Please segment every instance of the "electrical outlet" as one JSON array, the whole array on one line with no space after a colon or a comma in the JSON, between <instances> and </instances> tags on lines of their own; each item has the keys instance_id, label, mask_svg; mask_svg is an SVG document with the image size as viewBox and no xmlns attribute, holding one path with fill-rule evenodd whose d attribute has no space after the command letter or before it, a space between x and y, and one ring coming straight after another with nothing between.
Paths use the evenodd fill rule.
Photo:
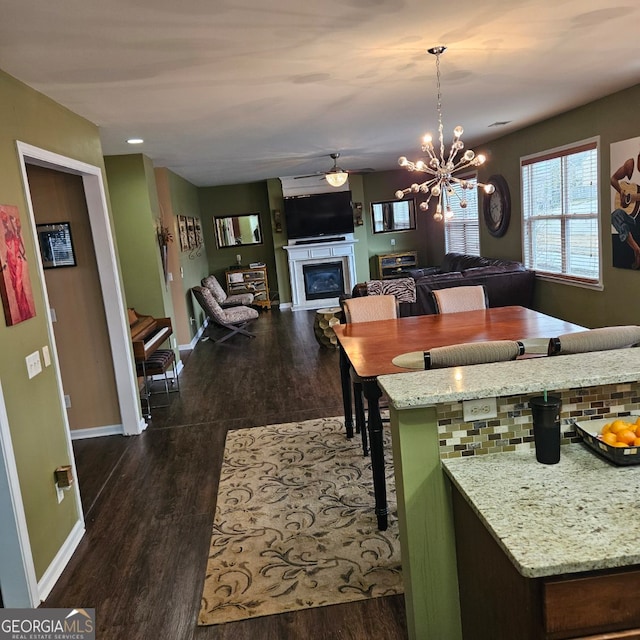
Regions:
<instances>
[{"instance_id":1,"label":"electrical outlet","mask_svg":"<svg viewBox=\"0 0 640 640\"><path fill-rule=\"evenodd\" d=\"M396 245L396 241L393 237L390 241L391 246L395 246Z\"/></svg>"},{"instance_id":2,"label":"electrical outlet","mask_svg":"<svg viewBox=\"0 0 640 640\"><path fill-rule=\"evenodd\" d=\"M30 379L39 374L42 370L42 367L39 350L26 356L25 360L27 368L28 374L29 379Z\"/></svg>"},{"instance_id":3,"label":"electrical outlet","mask_svg":"<svg viewBox=\"0 0 640 640\"><path fill-rule=\"evenodd\" d=\"M463 417L465 422L471 422L489 419L497 417L497 403L496 398L483 398L485 399L469 400L463 400Z\"/></svg>"},{"instance_id":4,"label":"electrical outlet","mask_svg":"<svg viewBox=\"0 0 640 640\"><path fill-rule=\"evenodd\" d=\"M51 360L49 348L46 344L42 349L44 365L47 367L51 365Z\"/></svg>"},{"instance_id":5,"label":"electrical outlet","mask_svg":"<svg viewBox=\"0 0 640 640\"><path fill-rule=\"evenodd\" d=\"M67 409L71 408L71 402L70 395L64 395L65 406Z\"/></svg>"}]
</instances>

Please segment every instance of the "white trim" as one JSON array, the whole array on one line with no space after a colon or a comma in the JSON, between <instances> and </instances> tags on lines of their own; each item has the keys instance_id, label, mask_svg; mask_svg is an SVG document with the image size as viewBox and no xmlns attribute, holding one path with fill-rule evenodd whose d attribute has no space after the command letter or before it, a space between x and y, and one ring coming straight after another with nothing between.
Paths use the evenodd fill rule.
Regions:
<instances>
[{"instance_id":1,"label":"white trim","mask_svg":"<svg viewBox=\"0 0 640 640\"><path fill-rule=\"evenodd\" d=\"M26 163L82 175L99 276L103 295L105 313L109 335L120 411L124 434L135 435L141 433L141 410L139 402L133 357L131 350L129 328L118 269L101 168L23 143L18 140L17 145L31 220L32 229L35 238L35 221L26 172ZM46 293L46 286L41 259L37 252L40 275ZM53 346L55 342L49 316L49 334Z\"/></svg>"},{"instance_id":2,"label":"white trim","mask_svg":"<svg viewBox=\"0 0 640 640\"><path fill-rule=\"evenodd\" d=\"M92 428L75 429L70 431L71 439L74 440L87 439L91 438L116 435L124 435L122 423L117 425L109 425Z\"/></svg>"},{"instance_id":3,"label":"white trim","mask_svg":"<svg viewBox=\"0 0 640 640\"><path fill-rule=\"evenodd\" d=\"M38 583L38 591L41 602L46 599L68 563L83 537L85 532L84 522L77 522Z\"/></svg>"},{"instance_id":4,"label":"white trim","mask_svg":"<svg viewBox=\"0 0 640 640\"><path fill-rule=\"evenodd\" d=\"M5 404L0 382L0 512L2 516L0 520L0 579L4 608L33 608L39 605L38 588L23 504Z\"/></svg>"}]
</instances>

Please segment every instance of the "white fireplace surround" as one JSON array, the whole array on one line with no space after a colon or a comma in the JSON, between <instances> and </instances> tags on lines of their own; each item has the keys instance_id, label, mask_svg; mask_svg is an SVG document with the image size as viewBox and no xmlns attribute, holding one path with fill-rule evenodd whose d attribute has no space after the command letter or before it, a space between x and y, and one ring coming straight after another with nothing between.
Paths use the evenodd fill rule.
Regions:
<instances>
[{"instance_id":1,"label":"white fireplace surround","mask_svg":"<svg viewBox=\"0 0 640 640\"><path fill-rule=\"evenodd\" d=\"M357 241L353 238L353 234L346 234L330 241L314 242L307 244L305 239L302 244L298 241L283 247L288 253L288 263L290 279L292 300L292 310L316 309L338 305L339 297L307 300L305 292L303 269L304 265L329 263L341 261L342 263L345 292L350 293L356 283L355 253L354 246Z\"/></svg>"}]
</instances>

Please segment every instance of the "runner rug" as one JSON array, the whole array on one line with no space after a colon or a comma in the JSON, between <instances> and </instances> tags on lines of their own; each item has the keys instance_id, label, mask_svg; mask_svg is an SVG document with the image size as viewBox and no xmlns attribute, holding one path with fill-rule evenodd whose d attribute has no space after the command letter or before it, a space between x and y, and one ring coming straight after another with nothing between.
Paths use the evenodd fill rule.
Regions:
<instances>
[{"instance_id":1,"label":"runner rug","mask_svg":"<svg viewBox=\"0 0 640 640\"><path fill-rule=\"evenodd\" d=\"M387 464L387 485L390 516L388 531L378 532L375 514L370 458L363 456L359 434L347 441L343 421L340 417L230 431L227 436L199 621L199 625L210 625L297 610L401 593L402 585L394 480L391 464ZM386 450L390 450L390 438L387 432Z\"/></svg>"}]
</instances>

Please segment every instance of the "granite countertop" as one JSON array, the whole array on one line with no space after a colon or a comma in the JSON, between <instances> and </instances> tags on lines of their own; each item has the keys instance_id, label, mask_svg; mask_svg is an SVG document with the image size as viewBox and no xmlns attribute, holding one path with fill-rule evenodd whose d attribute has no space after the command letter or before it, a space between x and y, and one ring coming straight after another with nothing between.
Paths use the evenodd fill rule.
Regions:
<instances>
[{"instance_id":1,"label":"granite countertop","mask_svg":"<svg viewBox=\"0 0 640 640\"><path fill-rule=\"evenodd\" d=\"M500 453L474 457L441 460L444 470L521 574L528 578L532 578L640 564L640 542L638 538L640 523L640 466L616 466L599 457L580 443L562 445L560 462L552 466L537 463L534 451Z\"/></svg>"},{"instance_id":2,"label":"granite countertop","mask_svg":"<svg viewBox=\"0 0 640 640\"><path fill-rule=\"evenodd\" d=\"M512 361L385 375L378 377L378 383L387 395L392 406L399 410L430 406L443 402L523 394L547 390L551 392L555 390L636 381L640 379L640 347L579 354L532 358Z\"/></svg>"}]
</instances>

